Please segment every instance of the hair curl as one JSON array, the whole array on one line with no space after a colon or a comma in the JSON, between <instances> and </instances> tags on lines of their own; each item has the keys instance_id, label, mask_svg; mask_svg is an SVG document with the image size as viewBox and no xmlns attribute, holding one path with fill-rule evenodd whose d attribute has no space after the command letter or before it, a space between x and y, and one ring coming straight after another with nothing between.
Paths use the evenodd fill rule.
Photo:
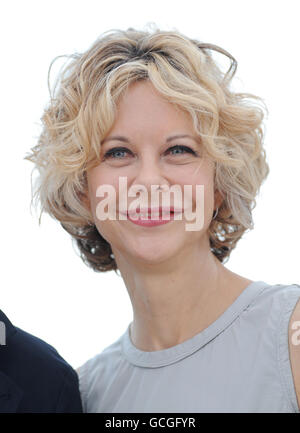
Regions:
<instances>
[{"instance_id":1,"label":"hair curl","mask_svg":"<svg viewBox=\"0 0 300 433\"><path fill-rule=\"evenodd\" d=\"M57 220L76 242L83 262L95 271L102 272L118 269L110 245L99 233L93 221L91 213L84 203L87 191L87 170L97 165L100 157L100 143L114 123L117 101L130 84L138 80L149 80L168 101L176 104L191 115L195 129L201 138L206 152L215 162L215 188L224 197L216 218L212 220L209 229L210 249L220 262L226 262L237 243L247 229L253 229L252 211L256 204L255 198L269 170L263 145L263 124L264 112L258 102L268 111L262 99L249 93L236 93L229 88L238 64L233 56L218 46L188 38L177 31L141 31L130 28L126 30L112 30L104 33L82 54L77 53L70 55L59 75L50 100L41 118L43 128L37 144L25 158L34 163L39 173L31 199L41 203L40 223L43 210ZM230 59L230 66L225 75L212 57L211 51L222 53Z\"/></svg>"}]
</instances>

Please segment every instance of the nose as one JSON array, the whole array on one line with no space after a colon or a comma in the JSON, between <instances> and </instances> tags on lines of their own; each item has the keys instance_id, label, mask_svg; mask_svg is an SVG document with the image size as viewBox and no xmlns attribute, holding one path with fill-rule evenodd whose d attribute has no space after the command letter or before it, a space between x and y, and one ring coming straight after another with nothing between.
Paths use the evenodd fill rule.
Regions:
<instances>
[{"instance_id":1,"label":"nose","mask_svg":"<svg viewBox=\"0 0 300 433\"><path fill-rule=\"evenodd\" d=\"M169 182L166 177L166 173L165 173L154 155L149 155L149 152L148 155L144 155L144 157L141 157L140 162L137 166L137 171L134 177L134 180L130 183L129 187L133 187L135 191L138 190L147 190L148 194L151 194L151 186L153 191L156 191L160 185L162 190L164 185L169 186Z\"/></svg>"}]
</instances>

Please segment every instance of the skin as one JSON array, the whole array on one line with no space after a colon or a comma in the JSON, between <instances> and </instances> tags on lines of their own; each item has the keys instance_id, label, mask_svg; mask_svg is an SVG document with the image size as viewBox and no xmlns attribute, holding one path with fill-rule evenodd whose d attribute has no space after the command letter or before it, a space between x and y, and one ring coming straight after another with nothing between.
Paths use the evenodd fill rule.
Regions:
<instances>
[{"instance_id":1,"label":"skin","mask_svg":"<svg viewBox=\"0 0 300 433\"><path fill-rule=\"evenodd\" d=\"M195 135L192 119L188 114L163 99L150 82L143 81L132 84L119 102L115 123L105 138L119 135L124 136L131 142L105 141L102 145L102 156L113 147L124 146L132 152L118 154L118 160L103 158L100 164L87 172L89 206L99 233L109 242L132 303L134 316L131 328L131 340L136 347L145 351L161 350L178 344L194 336L218 318L252 281L230 271L219 262L211 252L207 232L214 211L221 203L222 199L219 193L214 191L214 163L206 157L183 153L167 152L170 147L178 144L187 146L200 152L202 144L189 138L176 139L170 143L166 143L166 138L175 134L184 134ZM183 219L152 228L147 228L135 225L131 221L111 220L100 221L96 215L96 206L104 198L96 197L97 186L104 184L112 184L118 192L118 176L127 176L128 188L135 184L143 184L150 193L152 185L170 185L179 184L183 190L184 184L193 185L193 193L197 184L204 185L204 225L200 231L185 231L185 225L187 221ZM128 206L134 199L128 197Z\"/></svg>"}]
</instances>

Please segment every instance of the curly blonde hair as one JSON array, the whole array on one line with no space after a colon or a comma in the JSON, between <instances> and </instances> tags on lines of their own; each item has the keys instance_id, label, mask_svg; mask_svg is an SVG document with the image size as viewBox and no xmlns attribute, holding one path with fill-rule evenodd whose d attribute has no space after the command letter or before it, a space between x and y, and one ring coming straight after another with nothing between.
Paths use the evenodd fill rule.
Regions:
<instances>
[{"instance_id":1,"label":"curly blonde hair","mask_svg":"<svg viewBox=\"0 0 300 433\"><path fill-rule=\"evenodd\" d=\"M215 163L215 189L221 193L223 200L215 219L211 220L209 228L210 249L222 264L227 261L232 251L245 231L253 228L252 211L256 204L255 198L269 170L263 145L263 127L264 109L268 111L262 99L249 93L238 93L231 90L230 85L237 68L237 63L233 56L218 46L188 38L177 31L142 31L130 28L126 30L113 30L103 33L83 54L71 54L59 75L50 100L41 118L43 128L37 144L25 158L34 163L39 175L36 181L32 199L41 204L40 222L43 210L57 220L76 242L82 260L95 271L102 272L118 269L110 245L100 234L95 226L91 212L86 205L87 189L87 170L99 164L101 142L114 123L117 101L130 84L138 80L150 80L163 97L190 113L196 131L200 136L205 150ZM224 74L212 56L212 51L216 51L230 58L230 67Z\"/></svg>"}]
</instances>

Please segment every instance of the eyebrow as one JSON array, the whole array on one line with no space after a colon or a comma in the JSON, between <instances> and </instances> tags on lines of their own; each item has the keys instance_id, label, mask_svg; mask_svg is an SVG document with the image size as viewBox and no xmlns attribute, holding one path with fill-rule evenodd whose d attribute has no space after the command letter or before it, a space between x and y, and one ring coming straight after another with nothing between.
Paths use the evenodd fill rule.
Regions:
<instances>
[{"instance_id":1,"label":"eyebrow","mask_svg":"<svg viewBox=\"0 0 300 433\"><path fill-rule=\"evenodd\" d=\"M190 138L196 141L197 142L199 142L199 138L198 140L195 136L193 136L186 134L179 134L168 137L166 140L167 143L175 139L182 138ZM101 144L108 141L115 140L121 141L126 143L130 143L130 140L123 136L113 136L106 138L103 140L102 140Z\"/></svg>"}]
</instances>

